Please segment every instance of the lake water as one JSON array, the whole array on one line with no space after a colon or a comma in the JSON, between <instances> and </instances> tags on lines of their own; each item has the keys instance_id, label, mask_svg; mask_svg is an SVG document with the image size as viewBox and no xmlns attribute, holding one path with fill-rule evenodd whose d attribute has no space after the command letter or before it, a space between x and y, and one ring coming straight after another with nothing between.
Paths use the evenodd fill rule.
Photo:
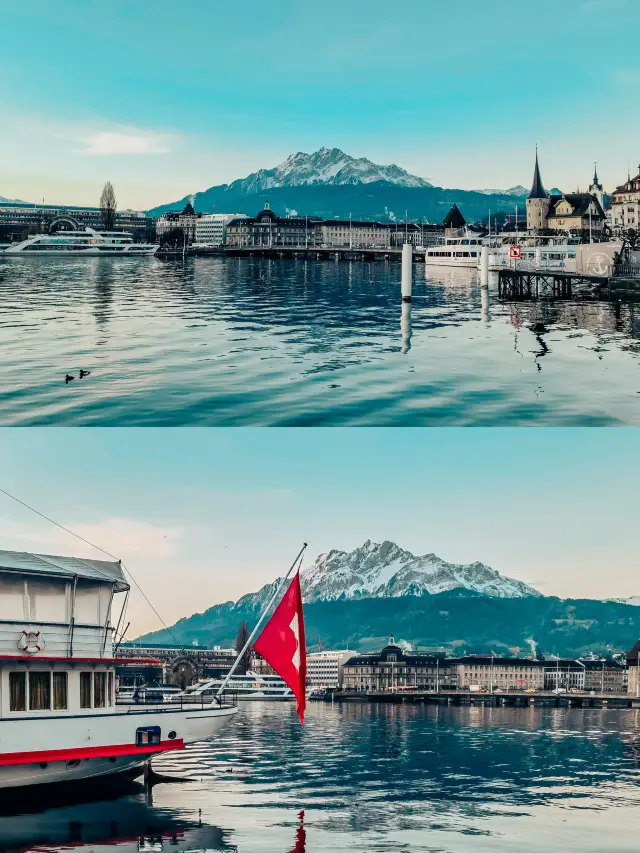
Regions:
<instances>
[{"instance_id":1,"label":"lake water","mask_svg":"<svg viewBox=\"0 0 640 853\"><path fill-rule=\"evenodd\" d=\"M0 815L0 852L81 850L164 851L254 851L280 853L392 851L442 853L521 853L638 853L640 820L640 711L431 707L312 703L304 728L299 725L292 704L257 703L246 705L218 739L154 761L154 768L180 781L156 784L149 792L132 782L100 802L61 801L52 807L48 795L34 791L22 801L24 814Z\"/></svg>"},{"instance_id":2,"label":"lake water","mask_svg":"<svg viewBox=\"0 0 640 853\"><path fill-rule=\"evenodd\" d=\"M493 286L485 300L474 271L429 268L417 265L413 305L402 307L399 291L399 263L204 258L170 263L156 259L0 258L0 424L123 425L581 425L640 424L640 312L634 301L579 301L500 304ZM77 376L81 368L92 373L64 384L65 373Z\"/></svg>"}]
</instances>

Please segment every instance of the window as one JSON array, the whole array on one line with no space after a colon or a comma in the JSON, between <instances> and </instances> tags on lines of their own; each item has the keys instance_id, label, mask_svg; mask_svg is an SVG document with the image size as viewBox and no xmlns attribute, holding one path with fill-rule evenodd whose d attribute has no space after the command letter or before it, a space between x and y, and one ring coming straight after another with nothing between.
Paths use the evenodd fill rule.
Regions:
<instances>
[{"instance_id":1,"label":"window","mask_svg":"<svg viewBox=\"0 0 640 853\"><path fill-rule=\"evenodd\" d=\"M94 675L94 708L101 708L106 706L106 673L102 672L96 672Z\"/></svg>"},{"instance_id":2,"label":"window","mask_svg":"<svg viewBox=\"0 0 640 853\"><path fill-rule=\"evenodd\" d=\"M68 697L67 674L66 672L53 672L53 710L66 710L68 707Z\"/></svg>"},{"instance_id":3,"label":"window","mask_svg":"<svg viewBox=\"0 0 640 853\"><path fill-rule=\"evenodd\" d=\"M51 706L51 684L50 673L46 672L29 672L29 710L49 710Z\"/></svg>"},{"instance_id":4,"label":"window","mask_svg":"<svg viewBox=\"0 0 640 853\"><path fill-rule=\"evenodd\" d=\"M92 674L88 672L82 672L80 675L80 708L91 708L92 706L91 702L92 682Z\"/></svg>"},{"instance_id":5,"label":"window","mask_svg":"<svg viewBox=\"0 0 640 853\"><path fill-rule=\"evenodd\" d=\"M114 688L114 675L113 671L109 671L108 676L108 687L107 702L109 706L113 705L114 703L113 699L114 695L113 686Z\"/></svg>"},{"instance_id":6,"label":"window","mask_svg":"<svg viewBox=\"0 0 640 853\"><path fill-rule=\"evenodd\" d=\"M10 700L10 711L26 711L26 676L24 672L10 672L9 676Z\"/></svg>"}]
</instances>

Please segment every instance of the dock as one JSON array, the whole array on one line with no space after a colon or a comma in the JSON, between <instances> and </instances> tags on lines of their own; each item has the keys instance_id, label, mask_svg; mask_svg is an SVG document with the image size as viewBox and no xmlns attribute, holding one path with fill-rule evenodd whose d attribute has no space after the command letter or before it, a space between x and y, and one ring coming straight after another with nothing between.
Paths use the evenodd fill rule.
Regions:
<instances>
[{"instance_id":1,"label":"dock","mask_svg":"<svg viewBox=\"0 0 640 853\"><path fill-rule=\"evenodd\" d=\"M362 261L362 260L386 262L394 261L401 262L402 256L402 248L353 248L343 247L339 248L307 247L302 246L288 247L276 246L278 247L223 247L215 249L201 249L190 247L184 253L182 248L178 249L170 249L162 248L157 252L156 257L163 258L180 258L184 255L191 257L230 257L282 259L299 259L339 261L348 260ZM424 261L424 249L417 251L414 247L412 255L414 262Z\"/></svg>"},{"instance_id":2,"label":"dock","mask_svg":"<svg viewBox=\"0 0 640 853\"><path fill-rule=\"evenodd\" d=\"M619 709L640 708L640 698L624 694L602 693L597 694L587 693L556 693L552 691L527 692L523 691L496 692L492 693L461 691L447 691L431 692L409 689L395 692L385 691L366 693L368 702L379 702L397 704L437 704L467 706L512 707L544 707L567 708L614 708Z\"/></svg>"},{"instance_id":3,"label":"dock","mask_svg":"<svg viewBox=\"0 0 640 853\"><path fill-rule=\"evenodd\" d=\"M544 298L571 299L577 289L583 289L588 288L598 293L604 289L608 290L610 281L607 277L586 275L561 271L537 270L499 269L498 274L498 292L499 298L515 300L522 300Z\"/></svg>"}]
</instances>

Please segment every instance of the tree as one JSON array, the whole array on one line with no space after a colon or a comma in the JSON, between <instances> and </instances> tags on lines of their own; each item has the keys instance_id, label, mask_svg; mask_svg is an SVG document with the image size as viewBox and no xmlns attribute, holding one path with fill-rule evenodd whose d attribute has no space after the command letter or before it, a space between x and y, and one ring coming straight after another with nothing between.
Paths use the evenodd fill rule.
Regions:
<instances>
[{"instance_id":1,"label":"tree","mask_svg":"<svg viewBox=\"0 0 640 853\"><path fill-rule=\"evenodd\" d=\"M159 239L161 246L168 248L182 249L186 241L185 232L182 227L177 226L164 232Z\"/></svg>"},{"instance_id":2,"label":"tree","mask_svg":"<svg viewBox=\"0 0 640 853\"><path fill-rule=\"evenodd\" d=\"M102 223L105 230L109 231L113 229L115 222L115 216L117 205L114 189L111 182L107 181L104 185L100 199L100 204Z\"/></svg>"},{"instance_id":3,"label":"tree","mask_svg":"<svg viewBox=\"0 0 640 853\"><path fill-rule=\"evenodd\" d=\"M250 634L247 622L244 620L239 624L234 648L239 655L249 638ZM236 671L240 674L246 674L248 669L250 653L250 649L247 649L239 663Z\"/></svg>"}]
</instances>

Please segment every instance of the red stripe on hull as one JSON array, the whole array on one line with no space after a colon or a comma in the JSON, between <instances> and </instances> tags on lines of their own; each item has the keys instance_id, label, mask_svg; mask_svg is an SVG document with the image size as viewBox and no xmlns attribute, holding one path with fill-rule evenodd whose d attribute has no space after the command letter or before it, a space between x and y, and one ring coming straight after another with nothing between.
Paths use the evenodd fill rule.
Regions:
<instances>
[{"instance_id":1,"label":"red stripe on hull","mask_svg":"<svg viewBox=\"0 0 640 853\"><path fill-rule=\"evenodd\" d=\"M158 744L138 747L132 744L75 748L56 750L44 750L28 752L6 753L0 754L0 766L28 764L43 762L64 761L83 759L114 757L133 755L144 756L166 751L184 749L185 745L182 739L162 741Z\"/></svg>"}]
</instances>

